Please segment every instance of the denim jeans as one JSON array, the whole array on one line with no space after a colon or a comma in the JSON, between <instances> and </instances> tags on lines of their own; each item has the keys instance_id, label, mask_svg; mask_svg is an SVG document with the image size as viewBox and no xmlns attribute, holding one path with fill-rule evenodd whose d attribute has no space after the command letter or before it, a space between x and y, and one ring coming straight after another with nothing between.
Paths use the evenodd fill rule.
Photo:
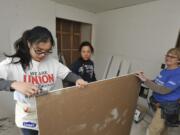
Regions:
<instances>
[{"instance_id":1,"label":"denim jeans","mask_svg":"<svg viewBox=\"0 0 180 135\"><path fill-rule=\"evenodd\" d=\"M23 134L24 135L38 135L38 131L36 130L27 129L21 128L21 130Z\"/></svg>"}]
</instances>

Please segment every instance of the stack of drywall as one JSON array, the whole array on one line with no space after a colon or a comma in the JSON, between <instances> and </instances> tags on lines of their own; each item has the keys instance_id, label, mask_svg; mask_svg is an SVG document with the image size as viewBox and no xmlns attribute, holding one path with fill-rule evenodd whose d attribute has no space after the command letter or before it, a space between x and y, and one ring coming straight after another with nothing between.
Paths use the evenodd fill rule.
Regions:
<instances>
[{"instance_id":1,"label":"stack of drywall","mask_svg":"<svg viewBox=\"0 0 180 135\"><path fill-rule=\"evenodd\" d=\"M130 65L130 61L127 60L122 58L119 56L110 56L107 61L104 73L102 79L109 79L114 77L119 76L125 75L129 73Z\"/></svg>"}]
</instances>

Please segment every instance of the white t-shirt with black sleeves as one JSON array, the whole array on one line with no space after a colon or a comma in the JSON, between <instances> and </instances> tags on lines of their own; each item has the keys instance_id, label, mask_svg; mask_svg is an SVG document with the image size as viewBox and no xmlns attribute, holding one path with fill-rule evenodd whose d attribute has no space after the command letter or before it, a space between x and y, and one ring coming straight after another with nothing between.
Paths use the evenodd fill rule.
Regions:
<instances>
[{"instance_id":1,"label":"white t-shirt with black sleeves","mask_svg":"<svg viewBox=\"0 0 180 135\"><path fill-rule=\"evenodd\" d=\"M30 83L34 84L36 86L44 91L48 91L53 90L57 79L63 79L71 72L67 67L60 63L55 59L48 55L45 59L40 62L39 62L32 60L32 61L29 67L24 71L20 63L16 64L11 63L12 59L11 58L7 58L0 63L0 78L2 78L8 80L12 80ZM34 97L30 98L27 97L21 93L17 91L14 92L14 98L16 102L17 100L16 107L15 115L16 117L16 125L21 128L31 129L38 130L36 107L35 99ZM29 113L25 112L25 108L29 108Z\"/></svg>"}]
</instances>

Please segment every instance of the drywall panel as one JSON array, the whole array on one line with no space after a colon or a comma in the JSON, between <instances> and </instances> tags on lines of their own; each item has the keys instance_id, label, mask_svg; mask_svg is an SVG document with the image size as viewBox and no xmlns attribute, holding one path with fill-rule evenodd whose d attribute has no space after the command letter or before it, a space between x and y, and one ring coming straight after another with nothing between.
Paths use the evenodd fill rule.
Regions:
<instances>
[{"instance_id":1,"label":"drywall panel","mask_svg":"<svg viewBox=\"0 0 180 135\"><path fill-rule=\"evenodd\" d=\"M129 135L130 131L137 100L140 86L140 81L136 76L132 75L127 76L119 77L107 80L99 81L90 84L85 88L81 88L73 87L59 90L52 92L47 95L38 97L36 98L37 104L37 110L40 132L41 135Z\"/></svg>"},{"instance_id":2,"label":"drywall panel","mask_svg":"<svg viewBox=\"0 0 180 135\"><path fill-rule=\"evenodd\" d=\"M119 75L120 76L128 74L130 69L130 61L124 59L121 64Z\"/></svg>"},{"instance_id":3,"label":"drywall panel","mask_svg":"<svg viewBox=\"0 0 180 135\"><path fill-rule=\"evenodd\" d=\"M101 53L95 51L94 58L95 72L97 80L101 80L106 78L107 76L107 72L109 69L112 58L112 55L111 54Z\"/></svg>"},{"instance_id":4,"label":"drywall panel","mask_svg":"<svg viewBox=\"0 0 180 135\"><path fill-rule=\"evenodd\" d=\"M105 67L105 71L104 71L102 79L106 79L111 66L112 61L113 57L114 56L110 56L107 60L106 66ZM102 70L102 69L101 68L101 70Z\"/></svg>"},{"instance_id":5,"label":"drywall panel","mask_svg":"<svg viewBox=\"0 0 180 135\"><path fill-rule=\"evenodd\" d=\"M113 56L112 62L110 66L109 71L107 75L107 79L114 77L116 77L118 74L120 66L122 59L118 56Z\"/></svg>"}]
</instances>

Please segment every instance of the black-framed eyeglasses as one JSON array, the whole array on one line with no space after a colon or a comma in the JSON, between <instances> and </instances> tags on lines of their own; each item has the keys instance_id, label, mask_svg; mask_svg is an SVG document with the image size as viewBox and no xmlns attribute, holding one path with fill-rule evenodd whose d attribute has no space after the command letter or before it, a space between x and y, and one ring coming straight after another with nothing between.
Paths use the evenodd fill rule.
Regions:
<instances>
[{"instance_id":1,"label":"black-framed eyeglasses","mask_svg":"<svg viewBox=\"0 0 180 135\"><path fill-rule=\"evenodd\" d=\"M46 55L48 55L52 53L52 49L51 49L47 51L43 51L39 49L36 49L32 47L34 51L37 55L43 55L41 54Z\"/></svg>"}]
</instances>

